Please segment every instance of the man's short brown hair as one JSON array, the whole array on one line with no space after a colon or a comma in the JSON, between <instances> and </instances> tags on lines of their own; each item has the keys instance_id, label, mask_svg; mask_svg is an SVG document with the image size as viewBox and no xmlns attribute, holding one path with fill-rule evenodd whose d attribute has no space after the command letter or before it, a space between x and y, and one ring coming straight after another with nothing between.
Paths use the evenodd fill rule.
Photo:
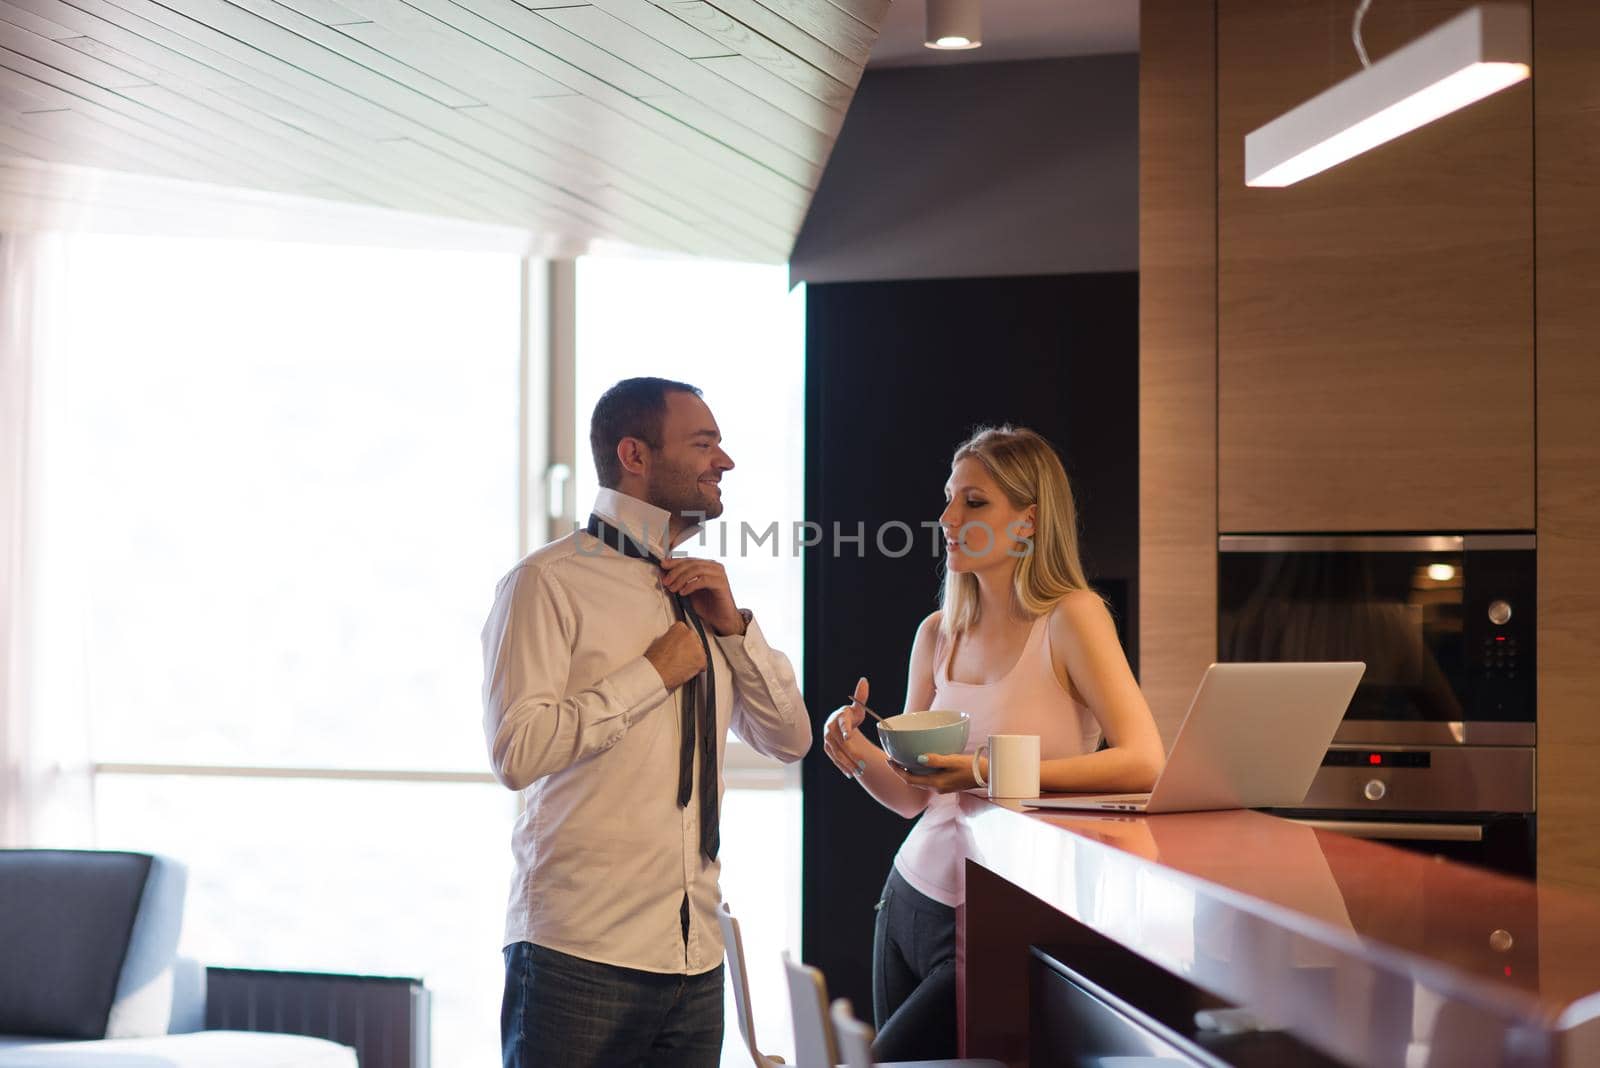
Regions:
<instances>
[{"instance_id":1,"label":"man's short brown hair","mask_svg":"<svg viewBox=\"0 0 1600 1068\"><path fill-rule=\"evenodd\" d=\"M619 381L607 390L598 401L591 417L590 441L599 483L602 487L616 489L623 471L616 450L622 439L629 437L640 439L652 448L661 449L662 424L666 409L666 394L673 392L688 392L699 398L702 390L686 383L654 377L636 377Z\"/></svg>"}]
</instances>

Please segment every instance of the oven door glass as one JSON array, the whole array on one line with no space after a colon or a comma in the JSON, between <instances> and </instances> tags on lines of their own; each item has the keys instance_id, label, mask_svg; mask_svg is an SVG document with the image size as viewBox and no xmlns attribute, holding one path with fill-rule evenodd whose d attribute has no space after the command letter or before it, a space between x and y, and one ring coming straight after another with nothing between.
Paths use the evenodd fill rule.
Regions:
<instances>
[{"instance_id":1,"label":"oven door glass","mask_svg":"<svg viewBox=\"0 0 1600 1068\"><path fill-rule=\"evenodd\" d=\"M1236 537L1223 537L1219 557L1219 659L1223 661L1296 661L1361 660L1368 666L1345 720L1460 722L1474 721L1531 722L1534 715L1534 551L1530 548L1474 548L1472 537ZM1502 537L1476 540L1513 544L1532 540Z\"/></svg>"}]
</instances>

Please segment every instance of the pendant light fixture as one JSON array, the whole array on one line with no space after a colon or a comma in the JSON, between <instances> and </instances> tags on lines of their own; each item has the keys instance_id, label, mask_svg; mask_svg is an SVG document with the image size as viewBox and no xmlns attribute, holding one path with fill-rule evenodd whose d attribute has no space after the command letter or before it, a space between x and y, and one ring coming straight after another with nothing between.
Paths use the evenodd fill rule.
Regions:
<instances>
[{"instance_id":1,"label":"pendant light fixture","mask_svg":"<svg viewBox=\"0 0 1600 1068\"><path fill-rule=\"evenodd\" d=\"M1361 36L1361 21L1372 0L1361 0L1351 33L1363 70L1245 136L1245 185L1277 188L1294 184L1512 85L1530 76L1529 12L1520 4L1486 3L1471 8L1374 64L1368 61Z\"/></svg>"},{"instance_id":2,"label":"pendant light fixture","mask_svg":"<svg viewBox=\"0 0 1600 1068\"><path fill-rule=\"evenodd\" d=\"M979 0L925 0L925 47L942 50L962 50L981 47L981 10Z\"/></svg>"}]
</instances>

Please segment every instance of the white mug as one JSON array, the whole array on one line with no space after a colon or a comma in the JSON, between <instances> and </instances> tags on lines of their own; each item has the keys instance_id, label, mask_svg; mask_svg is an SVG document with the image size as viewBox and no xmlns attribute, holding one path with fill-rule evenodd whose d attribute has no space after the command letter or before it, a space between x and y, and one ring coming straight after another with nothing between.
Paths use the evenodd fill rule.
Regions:
<instances>
[{"instance_id":1,"label":"white mug","mask_svg":"<svg viewBox=\"0 0 1600 1068\"><path fill-rule=\"evenodd\" d=\"M1036 735L992 734L987 743L978 747L972 757L972 771L978 785L987 787L989 798L1037 798L1040 792L1040 738ZM990 775L986 782L981 770L980 759L987 751Z\"/></svg>"}]
</instances>

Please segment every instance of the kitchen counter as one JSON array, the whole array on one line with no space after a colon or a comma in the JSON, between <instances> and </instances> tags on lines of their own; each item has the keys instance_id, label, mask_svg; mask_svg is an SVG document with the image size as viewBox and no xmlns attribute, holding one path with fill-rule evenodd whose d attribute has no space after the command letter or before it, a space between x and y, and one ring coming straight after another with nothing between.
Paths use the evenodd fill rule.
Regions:
<instances>
[{"instance_id":1,"label":"kitchen counter","mask_svg":"<svg viewBox=\"0 0 1600 1068\"><path fill-rule=\"evenodd\" d=\"M1041 812L967 793L961 803L972 834L967 900L958 936L963 1052L1023 1064L1028 1058L1027 946L1058 946L1061 961L1104 960L1090 944L1118 946L1137 967L1106 969L1123 975L1087 976L1136 1009L1147 981L1130 977L1151 964L1210 998L1241 1008L1322 1054L1360 1066L1600 1064L1600 901L1249 811L1129 816Z\"/></svg>"}]
</instances>

